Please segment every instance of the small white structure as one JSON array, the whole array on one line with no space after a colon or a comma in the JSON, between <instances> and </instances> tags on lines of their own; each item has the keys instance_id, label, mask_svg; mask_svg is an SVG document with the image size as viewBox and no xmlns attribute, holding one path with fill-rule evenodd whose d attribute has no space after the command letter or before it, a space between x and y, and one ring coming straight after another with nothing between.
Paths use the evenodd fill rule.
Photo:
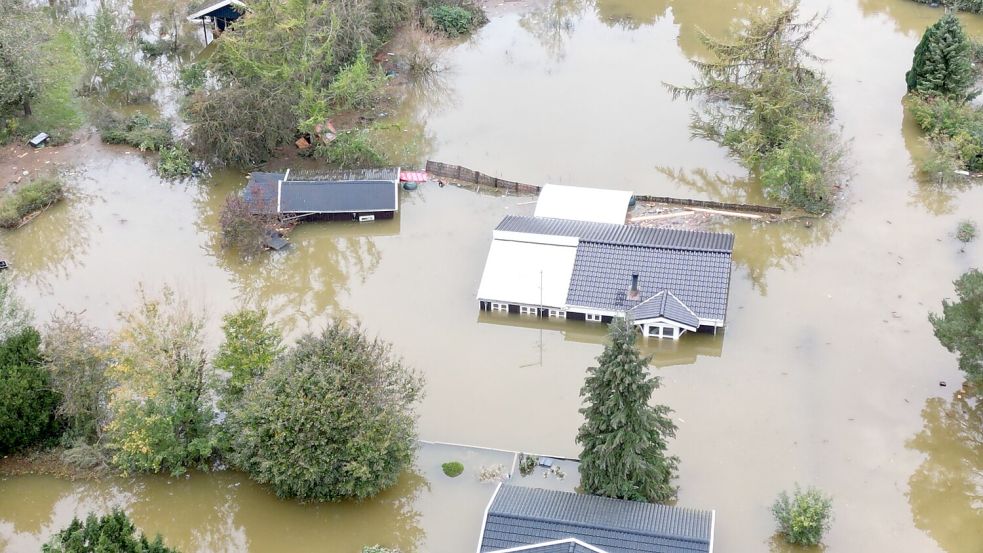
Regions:
<instances>
[{"instance_id":1,"label":"small white structure","mask_svg":"<svg viewBox=\"0 0 983 553\"><path fill-rule=\"evenodd\" d=\"M517 304L523 304L516 309L523 314L538 315L538 307L563 305L566 300L567 292L577 252L577 239L559 236L547 237L542 241L538 241L530 234L526 240L502 239L495 230L496 236L490 248L478 293L478 297L508 299ZM509 303L491 301L488 310L509 312Z\"/></svg>"},{"instance_id":2,"label":"small white structure","mask_svg":"<svg viewBox=\"0 0 983 553\"><path fill-rule=\"evenodd\" d=\"M612 190L548 184L542 188L536 204L535 217L542 217L621 225L625 223L633 194L629 191Z\"/></svg>"}]
</instances>

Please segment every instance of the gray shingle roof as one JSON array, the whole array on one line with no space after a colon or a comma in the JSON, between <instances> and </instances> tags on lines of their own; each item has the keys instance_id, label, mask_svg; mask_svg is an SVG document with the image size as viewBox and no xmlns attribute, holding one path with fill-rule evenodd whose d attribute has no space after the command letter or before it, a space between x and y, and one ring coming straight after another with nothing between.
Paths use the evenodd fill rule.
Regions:
<instances>
[{"instance_id":1,"label":"gray shingle roof","mask_svg":"<svg viewBox=\"0 0 983 553\"><path fill-rule=\"evenodd\" d=\"M560 236L578 237L580 240L608 244L629 245L676 249L725 252L732 252L734 241L733 234L697 231L599 223L561 219L508 215L501 221L496 230Z\"/></svg>"},{"instance_id":2,"label":"gray shingle roof","mask_svg":"<svg viewBox=\"0 0 983 553\"><path fill-rule=\"evenodd\" d=\"M661 317L688 326L699 327L699 318L695 315L673 294L667 291L662 291L641 302L629 311L635 321L650 319Z\"/></svg>"},{"instance_id":3,"label":"gray shingle roof","mask_svg":"<svg viewBox=\"0 0 983 553\"><path fill-rule=\"evenodd\" d=\"M479 551L486 553L508 548L573 537L610 553L709 553L714 515L710 512L557 491L506 485L502 485L489 508Z\"/></svg>"},{"instance_id":4,"label":"gray shingle roof","mask_svg":"<svg viewBox=\"0 0 983 553\"><path fill-rule=\"evenodd\" d=\"M731 269L730 252L667 249L656 247L631 246L581 241L578 248L567 296L567 305L606 310L626 312L641 301L628 299L632 274L639 274L639 299L646 299L664 290L669 290L701 319L725 320Z\"/></svg>"},{"instance_id":5,"label":"gray shingle roof","mask_svg":"<svg viewBox=\"0 0 983 553\"><path fill-rule=\"evenodd\" d=\"M391 181L341 181L337 182L321 181L294 181L290 175L291 180L283 183L280 195L280 212L285 213L299 213L314 212L321 213L387 211L395 211L399 185Z\"/></svg>"},{"instance_id":6,"label":"gray shingle roof","mask_svg":"<svg viewBox=\"0 0 983 553\"><path fill-rule=\"evenodd\" d=\"M254 212L277 213L277 182L287 176L289 180L283 182L280 192L280 213L335 213L397 211L398 185L398 169L381 170L321 172L316 175L311 174L295 179L295 173L252 173L243 194L243 198L254 207ZM357 176L377 176L386 178L381 180L349 180ZM314 177L336 177L340 180L314 179Z\"/></svg>"}]
</instances>

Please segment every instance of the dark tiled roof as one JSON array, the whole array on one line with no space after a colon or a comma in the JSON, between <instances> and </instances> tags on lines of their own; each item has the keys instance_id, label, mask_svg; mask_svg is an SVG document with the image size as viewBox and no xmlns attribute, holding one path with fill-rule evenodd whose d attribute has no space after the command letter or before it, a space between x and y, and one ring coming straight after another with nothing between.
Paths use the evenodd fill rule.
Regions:
<instances>
[{"instance_id":1,"label":"dark tiled roof","mask_svg":"<svg viewBox=\"0 0 983 553\"><path fill-rule=\"evenodd\" d=\"M712 513L647 503L627 501L573 493L514 486L502 485L489 508L480 549L481 553L572 537L610 553L709 553L713 522Z\"/></svg>"},{"instance_id":2,"label":"dark tiled roof","mask_svg":"<svg viewBox=\"0 0 983 553\"><path fill-rule=\"evenodd\" d=\"M647 298L667 289L702 319L725 320L731 269L730 253L713 251L682 250L609 244L582 241L578 247L567 298L567 305L615 311L628 311L641 301L628 299L632 274L639 274L639 298Z\"/></svg>"},{"instance_id":3,"label":"dark tiled roof","mask_svg":"<svg viewBox=\"0 0 983 553\"><path fill-rule=\"evenodd\" d=\"M501 221L495 230L550 235L578 237L580 240L607 244L630 245L675 249L726 252L732 252L734 241L733 234L611 224L560 219L509 215Z\"/></svg>"},{"instance_id":4,"label":"dark tiled roof","mask_svg":"<svg viewBox=\"0 0 983 553\"><path fill-rule=\"evenodd\" d=\"M661 317L691 327L699 327L699 318L692 313L676 296L667 291L662 291L635 306L629 312L636 321Z\"/></svg>"},{"instance_id":5,"label":"dark tiled roof","mask_svg":"<svg viewBox=\"0 0 983 553\"><path fill-rule=\"evenodd\" d=\"M393 211L397 210L398 184L398 170L393 169L386 173L382 170L375 171L384 176L387 174L393 178L389 180L295 180L293 172L287 175L290 180L283 182L280 193L280 213L335 213ZM277 182L286 175L282 173L252 173L243 194L244 199L253 206L255 212L277 213ZM355 172L344 172L345 175L354 176ZM336 172L335 176L343 177L342 173Z\"/></svg>"},{"instance_id":6,"label":"dark tiled roof","mask_svg":"<svg viewBox=\"0 0 983 553\"><path fill-rule=\"evenodd\" d=\"M317 181L299 181L289 180L283 184L280 194L280 212L285 213L325 213L387 211L395 211L399 185L391 181L343 181L339 182Z\"/></svg>"}]
</instances>

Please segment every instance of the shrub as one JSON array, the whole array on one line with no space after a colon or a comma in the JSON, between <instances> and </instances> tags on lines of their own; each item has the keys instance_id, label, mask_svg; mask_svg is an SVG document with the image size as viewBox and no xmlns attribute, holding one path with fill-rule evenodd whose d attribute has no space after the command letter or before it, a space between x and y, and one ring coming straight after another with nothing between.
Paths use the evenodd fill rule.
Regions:
<instances>
[{"instance_id":1,"label":"shrub","mask_svg":"<svg viewBox=\"0 0 983 553\"><path fill-rule=\"evenodd\" d=\"M378 150L370 130L364 129L339 132L335 140L327 144L319 144L315 151L315 156L322 158L329 163L344 169L376 166L385 164L385 158Z\"/></svg>"},{"instance_id":2,"label":"shrub","mask_svg":"<svg viewBox=\"0 0 983 553\"><path fill-rule=\"evenodd\" d=\"M929 158L923 162L922 171L934 176L939 174L939 181L943 183L953 178L952 172L959 169L977 172L983 171L983 113L968 104L941 97L927 97L916 95L909 100L908 105L912 115L922 130L927 134L932 150Z\"/></svg>"},{"instance_id":3,"label":"shrub","mask_svg":"<svg viewBox=\"0 0 983 553\"><path fill-rule=\"evenodd\" d=\"M331 83L328 90L332 101L336 107L344 110L365 108L370 106L377 100L380 90L384 84L385 78L380 67L372 64L363 50L353 63L340 71Z\"/></svg>"},{"instance_id":4,"label":"shrub","mask_svg":"<svg viewBox=\"0 0 983 553\"><path fill-rule=\"evenodd\" d=\"M446 3L442 2L429 5L423 11L424 26L435 29L448 36L455 37L468 34L486 22L487 18L480 6L469 0Z\"/></svg>"},{"instance_id":5,"label":"shrub","mask_svg":"<svg viewBox=\"0 0 983 553\"><path fill-rule=\"evenodd\" d=\"M110 384L106 371L110 356L108 339L101 331L87 324L78 313L68 312L54 315L46 327L43 344L44 366L51 379L51 388L61 396L57 414L67 422L66 440L80 439L83 443L96 443L102 424L107 418L106 405L108 399Z\"/></svg>"},{"instance_id":6,"label":"shrub","mask_svg":"<svg viewBox=\"0 0 983 553\"><path fill-rule=\"evenodd\" d=\"M203 88L207 80L207 71L204 63L195 62L180 67L179 72L179 83L182 89L189 93L197 91Z\"/></svg>"},{"instance_id":7,"label":"shrub","mask_svg":"<svg viewBox=\"0 0 983 553\"><path fill-rule=\"evenodd\" d=\"M55 534L42 548L42 553L78 553L101 552L134 553L178 553L177 550L165 546L159 533L152 541L148 539L143 532L139 532L125 513L118 509L103 517L90 513L84 523L74 517L69 526Z\"/></svg>"},{"instance_id":8,"label":"shrub","mask_svg":"<svg viewBox=\"0 0 983 553\"><path fill-rule=\"evenodd\" d=\"M176 144L163 147L160 151L160 156L157 163L157 172L162 178L169 179L173 179L185 177L192 175L194 170L194 165L188 148L182 144Z\"/></svg>"},{"instance_id":9,"label":"shrub","mask_svg":"<svg viewBox=\"0 0 983 553\"><path fill-rule=\"evenodd\" d=\"M149 100L154 91L156 80L149 66L137 62L135 45L126 36L125 24L129 18L117 13L111 4L101 3L93 17L82 19L79 35L80 48L85 65L84 89L90 92L111 93L128 102L137 102Z\"/></svg>"},{"instance_id":10,"label":"shrub","mask_svg":"<svg viewBox=\"0 0 983 553\"><path fill-rule=\"evenodd\" d=\"M760 179L767 197L801 208L810 213L826 213L832 208L836 181L842 177L844 172L842 164L844 153L839 137L825 126L811 126L788 142L764 155L760 164Z\"/></svg>"},{"instance_id":11,"label":"shrub","mask_svg":"<svg viewBox=\"0 0 983 553\"><path fill-rule=\"evenodd\" d=\"M221 243L223 248L234 250L243 258L251 258L265 251L267 234L273 230L273 217L265 215L254 213L254 208L241 196L233 193L228 196L220 214Z\"/></svg>"},{"instance_id":12,"label":"shrub","mask_svg":"<svg viewBox=\"0 0 983 553\"><path fill-rule=\"evenodd\" d=\"M11 337L30 327L31 319L31 314L11 287L11 282L8 276L0 274L0 342Z\"/></svg>"},{"instance_id":13,"label":"shrub","mask_svg":"<svg viewBox=\"0 0 983 553\"><path fill-rule=\"evenodd\" d=\"M791 498L784 490L778 497L772 507L772 512L778 524L779 531L790 544L811 546L819 544L825 532L829 529L832 517L832 499L815 488L809 488L803 491L797 485Z\"/></svg>"},{"instance_id":14,"label":"shrub","mask_svg":"<svg viewBox=\"0 0 983 553\"><path fill-rule=\"evenodd\" d=\"M152 119L142 113L138 112L133 115L125 118L112 113L103 114L99 123L102 140L107 143L114 144L124 144L139 148L142 151L158 151L173 145L172 125L166 121Z\"/></svg>"},{"instance_id":15,"label":"shrub","mask_svg":"<svg viewBox=\"0 0 983 553\"><path fill-rule=\"evenodd\" d=\"M32 180L17 188L13 193L5 195L0 201L0 227L7 228L17 227L28 215L44 209L61 199L64 195L64 186L58 178L40 177Z\"/></svg>"},{"instance_id":16,"label":"shrub","mask_svg":"<svg viewBox=\"0 0 983 553\"><path fill-rule=\"evenodd\" d=\"M935 336L948 351L958 354L959 367L966 375L967 380L976 387L983 387L983 340L979 340L983 333L983 272L977 269L972 269L963 274L954 284L958 301L942 300L942 315L934 313L929 314L929 320L933 327Z\"/></svg>"},{"instance_id":17,"label":"shrub","mask_svg":"<svg viewBox=\"0 0 983 553\"><path fill-rule=\"evenodd\" d=\"M456 477L463 473L464 469L464 465L457 461L442 463L441 467L444 474L449 477Z\"/></svg>"},{"instance_id":18,"label":"shrub","mask_svg":"<svg viewBox=\"0 0 983 553\"><path fill-rule=\"evenodd\" d=\"M55 415L59 399L50 389L48 376L41 365L40 347L40 335L34 328L28 327L0 342L0 455L39 443L56 435L59 429Z\"/></svg>"},{"instance_id":19,"label":"shrub","mask_svg":"<svg viewBox=\"0 0 983 553\"><path fill-rule=\"evenodd\" d=\"M224 339L213 361L214 368L230 374L223 389L223 399L229 406L238 401L246 387L267 371L282 351L282 336L279 330L267 320L266 310L241 309L224 317L222 328Z\"/></svg>"},{"instance_id":20,"label":"shrub","mask_svg":"<svg viewBox=\"0 0 983 553\"><path fill-rule=\"evenodd\" d=\"M377 339L369 339L360 328L334 322L319 335L307 335L277 364L246 389L239 408L229 413L227 420L232 441L231 462L258 482L270 485L279 496L318 500L364 499L394 485L402 471L411 463L416 446L414 407L422 393L422 378L393 356L390 345Z\"/></svg>"},{"instance_id":21,"label":"shrub","mask_svg":"<svg viewBox=\"0 0 983 553\"><path fill-rule=\"evenodd\" d=\"M956 236L959 241L966 243L971 242L977 235L977 225L972 220L964 220L959 223L957 227Z\"/></svg>"},{"instance_id":22,"label":"shrub","mask_svg":"<svg viewBox=\"0 0 983 553\"><path fill-rule=\"evenodd\" d=\"M150 298L140 289L140 304L135 310L121 315L122 326L114 345L115 358L110 373L120 384L114 389L110 405L112 420L105 430L113 463L125 473L166 471L176 475L184 472L191 467L205 468L217 446L211 425L213 414L208 389L211 379L202 336L203 316L190 310L186 303L178 300L170 289L165 289L160 298Z\"/></svg>"},{"instance_id":23,"label":"shrub","mask_svg":"<svg viewBox=\"0 0 983 553\"><path fill-rule=\"evenodd\" d=\"M521 476L528 476L534 471L539 462L538 457L521 453L518 465L519 471Z\"/></svg>"}]
</instances>

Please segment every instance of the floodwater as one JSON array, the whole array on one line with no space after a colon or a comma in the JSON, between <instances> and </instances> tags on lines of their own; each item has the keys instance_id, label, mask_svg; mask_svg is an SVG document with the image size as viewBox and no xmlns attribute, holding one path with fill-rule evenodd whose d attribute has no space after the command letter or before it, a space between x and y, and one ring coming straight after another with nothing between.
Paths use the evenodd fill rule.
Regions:
<instances>
[{"instance_id":1,"label":"floodwater","mask_svg":"<svg viewBox=\"0 0 983 553\"><path fill-rule=\"evenodd\" d=\"M653 400L673 407L679 430L672 451L681 458L679 505L716 510L718 551L787 551L774 538L769 506L779 491L798 483L818 486L834 496L835 522L825 541L828 553L870 551L978 553L983 550L983 451L979 403L962 395L955 358L938 345L925 316L952 293L951 281L983 260L979 241L963 248L953 236L957 222L983 212L983 186L943 191L918 181L913 159L923 150L915 124L903 114L904 76L921 31L942 12L907 0L803 1L802 12L826 14L811 46L830 75L839 124L850 141L853 178L833 216L811 224L760 225L741 220L720 227L737 234L727 332L646 346L664 383ZM169 284L207 310L214 343L221 314L242 304L266 306L292 335L320 328L330 317L356 318L428 376L427 396L420 407L420 434L426 439L576 456L579 392L585 369L602 350L603 329L580 322L546 323L478 313L474 298L493 226L507 213L532 213L528 198L500 197L429 185L403 195L399 218L386 223L301 225L291 236L293 248L257 264L244 264L221 253L216 238L217 213L224 195L245 183L243 174L223 171L198 184L161 183L137 153L95 145L84 162L75 197L0 240L19 286L42 322L56 308L84 310L93 323L112 328L117 311L133 306L138 282L151 291ZM693 77L688 58L703 55L697 29L721 34L758 1L564 0L511 6L470 39L447 52L448 71L409 94L402 117L408 129L422 130L424 156L516 180L630 189L637 192L731 201L763 201L758 186L715 144L689 139L689 103L671 101L661 82L686 83ZM397 489L364 504L314 506L279 500L235 474L195 475L188 480L146 479L80 485L47 478L15 478L0 482L0 544L12 551L28 550L90 504L126 503L144 528L161 531L188 551L293 549L355 552L360 544L390 541L410 552L472 551L489 487L446 491L433 467L441 460L421 455L420 466ZM983 17L963 16L969 33L983 38Z\"/></svg>"}]
</instances>

